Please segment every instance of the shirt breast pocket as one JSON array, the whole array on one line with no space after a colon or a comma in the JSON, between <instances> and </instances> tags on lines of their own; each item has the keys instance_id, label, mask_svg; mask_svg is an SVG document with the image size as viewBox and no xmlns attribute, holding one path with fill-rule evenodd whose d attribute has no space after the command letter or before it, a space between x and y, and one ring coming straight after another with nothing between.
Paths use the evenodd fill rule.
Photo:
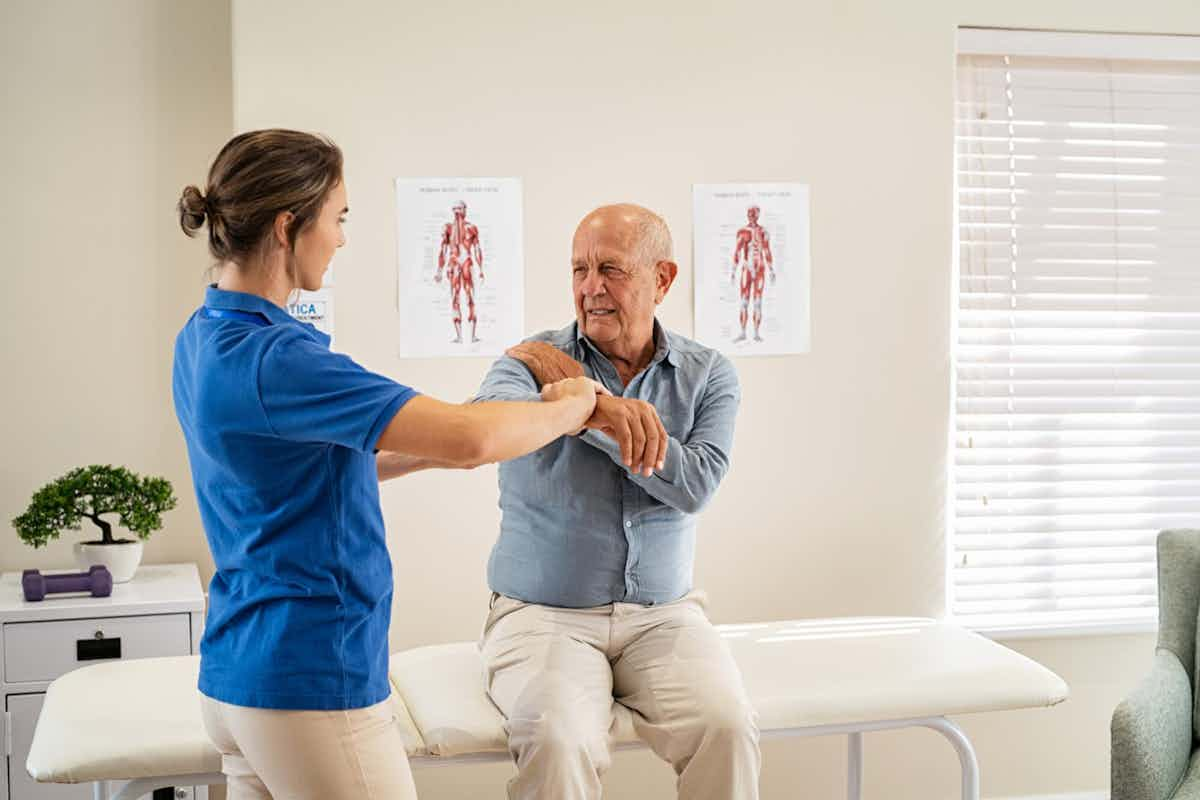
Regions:
<instances>
[{"instance_id":1,"label":"shirt breast pocket","mask_svg":"<svg viewBox=\"0 0 1200 800\"><path fill-rule=\"evenodd\" d=\"M563 437L521 460L526 468L519 476L519 491L523 499L531 505L544 509L557 509L575 513L611 502L611 498L620 495L621 471L616 468L609 457L589 444L569 437Z\"/></svg>"}]
</instances>

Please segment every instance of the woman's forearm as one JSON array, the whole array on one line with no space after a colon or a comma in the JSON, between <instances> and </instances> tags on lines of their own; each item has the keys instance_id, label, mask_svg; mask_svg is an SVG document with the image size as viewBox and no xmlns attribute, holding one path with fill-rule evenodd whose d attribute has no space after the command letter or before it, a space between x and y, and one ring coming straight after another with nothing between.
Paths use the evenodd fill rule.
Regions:
<instances>
[{"instance_id":1,"label":"woman's forearm","mask_svg":"<svg viewBox=\"0 0 1200 800\"><path fill-rule=\"evenodd\" d=\"M436 468L449 469L459 469L457 465L442 461L400 453L381 451L376 454L377 477L381 482L413 473L419 471Z\"/></svg>"},{"instance_id":2,"label":"woman's forearm","mask_svg":"<svg viewBox=\"0 0 1200 800\"><path fill-rule=\"evenodd\" d=\"M376 445L378 449L432 462L429 466L447 465L467 468L514 458L538 449L562 435L581 429L594 408L594 398L589 402L581 397L565 397L549 401L517 402L489 401L459 405L445 403L425 396L412 399L402 407L385 429ZM403 465L412 467L409 471L424 467L415 461Z\"/></svg>"},{"instance_id":3,"label":"woman's forearm","mask_svg":"<svg viewBox=\"0 0 1200 800\"><path fill-rule=\"evenodd\" d=\"M483 444L479 459L480 463L502 462L537 450L564 435L581 430L590 415L590 407L573 399L566 398L547 402L480 402L465 407L473 417Z\"/></svg>"}]
</instances>

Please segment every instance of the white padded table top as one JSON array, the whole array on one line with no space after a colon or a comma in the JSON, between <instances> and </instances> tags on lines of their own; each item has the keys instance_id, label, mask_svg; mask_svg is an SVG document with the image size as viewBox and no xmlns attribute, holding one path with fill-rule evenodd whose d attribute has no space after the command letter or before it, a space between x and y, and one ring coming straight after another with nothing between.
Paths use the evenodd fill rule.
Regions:
<instances>
[{"instance_id":1,"label":"white padded table top","mask_svg":"<svg viewBox=\"0 0 1200 800\"><path fill-rule=\"evenodd\" d=\"M199 656L181 656L116 662L85 667L66 674L54 681L48 690L26 765L30 775L37 781L69 783L220 772L220 756L207 737L203 725L198 690ZM427 751L395 693L391 698L404 728L405 747L411 755Z\"/></svg>"},{"instance_id":2,"label":"white padded table top","mask_svg":"<svg viewBox=\"0 0 1200 800\"><path fill-rule=\"evenodd\" d=\"M1022 655L957 626L919 618L859 618L719 626L740 667L762 731L909 719L1053 705L1065 699L1069 688L1059 676ZM474 643L458 643L417 648L393 655L391 678L427 746L422 755L448 756L507 750L501 715L483 692L482 666ZM628 710L616 704L618 744L637 741Z\"/></svg>"},{"instance_id":3,"label":"white padded table top","mask_svg":"<svg viewBox=\"0 0 1200 800\"><path fill-rule=\"evenodd\" d=\"M1051 706L1065 700L1070 690L1059 676L1027 657L956 625L920 618L846 618L725 626L720 627L743 673L750 699L760 714L760 728L768 730L959 715L980 712Z\"/></svg>"},{"instance_id":4,"label":"white padded table top","mask_svg":"<svg viewBox=\"0 0 1200 800\"><path fill-rule=\"evenodd\" d=\"M1007 648L955 626L924 619L875 618L732 625L720 628L741 668L763 732L1052 705L1065 699L1069 689L1057 675ZM220 771L220 758L204 734L197 691L198 656L118 662L82 668L57 679L49 690L26 765L36 780L73 783ZM447 756L506 750L501 716L484 694L481 662L473 642L415 648L392 656L391 677L409 755ZM618 743L635 741L627 710L618 706Z\"/></svg>"},{"instance_id":5,"label":"white padded table top","mask_svg":"<svg viewBox=\"0 0 1200 800\"><path fill-rule=\"evenodd\" d=\"M29 774L37 781L71 783L158 776L169 766L172 774L220 772L222 760L204 732L197 687L199 656L184 656L112 662L77 669L54 680L47 693L26 764Z\"/></svg>"}]
</instances>

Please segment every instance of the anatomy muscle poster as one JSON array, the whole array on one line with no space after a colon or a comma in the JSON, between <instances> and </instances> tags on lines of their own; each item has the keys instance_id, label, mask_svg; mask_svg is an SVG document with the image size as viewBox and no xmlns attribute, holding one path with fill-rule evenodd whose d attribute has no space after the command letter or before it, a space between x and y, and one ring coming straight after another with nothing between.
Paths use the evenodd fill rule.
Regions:
<instances>
[{"instance_id":1,"label":"anatomy muscle poster","mask_svg":"<svg viewBox=\"0 0 1200 800\"><path fill-rule=\"evenodd\" d=\"M523 334L523 282L522 193L519 179L399 179L395 179L397 226L398 311L400 316L399 347L401 357L496 356L520 340Z\"/></svg>"},{"instance_id":2,"label":"anatomy muscle poster","mask_svg":"<svg viewBox=\"0 0 1200 800\"><path fill-rule=\"evenodd\" d=\"M759 183L751 184L698 184L693 187L696 339L729 355L779 355L803 353L810 349L810 214L808 185L792 183Z\"/></svg>"}]
</instances>

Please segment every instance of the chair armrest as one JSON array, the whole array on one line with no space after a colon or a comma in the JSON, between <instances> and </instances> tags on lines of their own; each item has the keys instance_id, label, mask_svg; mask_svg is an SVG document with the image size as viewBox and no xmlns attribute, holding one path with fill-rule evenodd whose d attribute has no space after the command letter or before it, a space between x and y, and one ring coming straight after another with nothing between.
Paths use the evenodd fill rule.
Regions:
<instances>
[{"instance_id":1,"label":"chair armrest","mask_svg":"<svg viewBox=\"0 0 1200 800\"><path fill-rule=\"evenodd\" d=\"M1192 749L1192 692L1187 672L1176 656L1169 651L1158 650L1151 671L1114 711L1111 726L1111 800L1167 800L1185 775Z\"/></svg>"}]
</instances>

